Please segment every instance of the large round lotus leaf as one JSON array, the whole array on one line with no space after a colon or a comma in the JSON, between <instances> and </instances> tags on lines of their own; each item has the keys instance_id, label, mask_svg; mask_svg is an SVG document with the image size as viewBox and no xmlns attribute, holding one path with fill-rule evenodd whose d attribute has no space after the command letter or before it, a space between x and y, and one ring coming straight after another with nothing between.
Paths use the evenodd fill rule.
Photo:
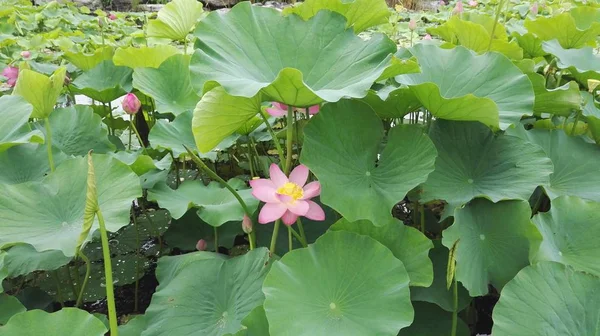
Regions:
<instances>
[{"instance_id":1,"label":"large round lotus leaf","mask_svg":"<svg viewBox=\"0 0 600 336\"><path fill-rule=\"evenodd\" d=\"M524 57L526 59L532 59L536 57L542 57L548 54L543 50L542 45L542 40L537 37L533 34L524 32L513 32L512 35L518 43L521 48L522 48Z\"/></svg>"},{"instance_id":2,"label":"large round lotus leaf","mask_svg":"<svg viewBox=\"0 0 600 336\"><path fill-rule=\"evenodd\" d=\"M512 280L505 287L493 312L494 325L492 331L493 336L581 336L585 335L594 336L598 335L598 316L600 316L600 278L589 274L575 271L569 267L555 262L542 262L525 268Z\"/></svg>"},{"instance_id":3,"label":"large round lotus leaf","mask_svg":"<svg viewBox=\"0 0 600 336\"><path fill-rule=\"evenodd\" d=\"M527 201L508 201L493 203L485 199L475 199L464 207L455 211L455 219L454 224L443 232L443 245L450 249L458 241L455 254L456 262L456 278L468 289L471 296L487 295L489 282L499 290L523 268L529 264L530 245L541 239L538 231L530 220L531 210Z\"/></svg>"},{"instance_id":4,"label":"large round lotus leaf","mask_svg":"<svg viewBox=\"0 0 600 336\"><path fill-rule=\"evenodd\" d=\"M366 97L359 99L369 105L377 114L381 118L402 118L409 113L413 112L422 107L422 105L410 88L404 87L398 88L391 86L387 86L377 91L371 90L370 89Z\"/></svg>"},{"instance_id":5,"label":"large round lotus leaf","mask_svg":"<svg viewBox=\"0 0 600 336\"><path fill-rule=\"evenodd\" d=\"M148 199L156 201L164 208L168 209L174 219L178 219L182 217L190 207L199 207L198 214L202 220L213 226L220 226L229 221L241 221L244 215L244 210L232 193L217 182L213 181L206 186L200 180L191 180L183 182L176 190L172 189L164 183L158 183L155 187L148 191ZM244 181L234 178L228 181L229 185L236 189L248 207L250 212L254 212L258 205L258 200L252 196L251 191Z\"/></svg>"},{"instance_id":6,"label":"large round lotus leaf","mask_svg":"<svg viewBox=\"0 0 600 336\"><path fill-rule=\"evenodd\" d=\"M369 106L362 102L345 100L334 104L326 104L304 129L304 146L300 160L318 177L322 187L321 201L339 212L350 221L366 219L379 226L388 222L391 217L391 210L394 205L405 197L410 190L426 180L427 176L433 169L436 151L430 139L423 133L421 128L409 125L398 125L389 131L385 148L381 150L384 131L381 120Z\"/></svg>"},{"instance_id":7,"label":"large round lotus leaf","mask_svg":"<svg viewBox=\"0 0 600 336\"><path fill-rule=\"evenodd\" d=\"M528 77L532 83L535 94L535 102L534 111L536 114L547 113L563 116L568 116L581 109L582 101L582 97L579 90L579 86L575 81L571 81L561 86L554 89L546 89L546 81L543 76L537 73L529 73Z\"/></svg>"},{"instance_id":8,"label":"large round lotus leaf","mask_svg":"<svg viewBox=\"0 0 600 336\"><path fill-rule=\"evenodd\" d=\"M198 24L195 34L198 39L196 45L200 47L193 56L190 68L196 89L203 90L205 82L215 81L222 85L232 96L254 97L261 89L270 100L296 106L309 106L324 101L334 102L344 97L364 97L372 84L384 71L396 46L388 37L378 34L365 41L355 35L351 29L346 30L346 19L340 14L329 11L320 11L307 21L296 15L283 16L275 9L253 6L248 2L241 2L227 13L212 12Z\"/></svg>"},{"instance_id":9,"label":"large round lotus leaf","mask_svg":"<svg viewBox=\"0 0 600 336\"><path fill-rule=\"evenodd\" d=\"M229 334L225 336L264 336L269 335L269 326L263 306L258 306L250 312L248 316L242 320L242 329L234 334Z\"/></svg>"},{"instance_id":10,"label":"large round lotus leaf","mask_svg":"<svg viewBox=\"0 0 600 336\"><path fill-rule=\"evenodd\" d=\"M279 261L274 263L264 282L263 289L266 298L264 306L269 323L271 335L317 336L326 335L363 336L368 335L395 336L400 329L410 325L413 319L413 310L410 302L409 279L402 262L397 259L388 248L370 237L346 231L333 231L325 234L307 248L294 250L288 253Z\"/></svg>"},{"instance_id":11,"label":"large round lotus leaf","mask_svg":"<svg viewBox=\"0 0 600 336\"><path fill-rule=\"evenodd\" d=\"M182 255L172 256L166 256L159 259L158 266L156 273L157 278L160 279L161 286L166 286L171 281L176 278L181 272L186 270L189 265L198 261L207 260L227 260L227 256L218 253L203 251L196 251L198 252L188 253Z\"/></svg>"},{"instance_id":12,"label":"large round lotus leaf","mask_svg":"<svg viewBox=\"0 0 600 336\"><path fill-rule=\"evenodd\" d=\"M149 37L166 38L177 41L185 39L203 13L201 2L194 0L175 0L166 4L158 13L158 18L148 21L147 34Z\"/></svg>"},{"instance_id":13,"label":"large round lotus leaf","mask_svg":"<svg viewBox=\"0 0 600 336\"><path fill-rule=\"evenodd\" d=\"M495 202L508 199L517 199L528 200L537 186L547 184L553 167L552 163L542 149L516 137L503 135L495 136L489 128L477 122L457 122L438 120L431 125L430 136L438 150L435 169L430 175L423 187L423 200L428 201L439 199L456 204L463 204L477 197L485 197Z\"/></svg>"},{"instance_id":14,"label":"large round lotus leaf","mask_svg":"<svg viewBox=\"0 0 600 336\"><path fill-rule=\"evenodd\" d=\"M32 142L43 143L44 139L43 134L37 130L32 130L28 122L30 116L33 110L33 106L28 103L22 97L16 96L7 96L0 97L0 120L3 120L0 124L0 152L19 144Z\"/></svg>"},{"instance_id":15,"label":"large round lotus leaf","mask_svg":"<svg viewBox=\"0 0 600 336\"><path fill-rule=\"evenodd\" d=\"M239 97L233 96L228 94L223 87L217 87L204 94L194 111L192 123L192 130L196 145L201 152L206 153L213 149L226 138L232 134L261 111L261 95L259 94L251 98Z\"/></svg>"},{"instance_id":16,"label":"large round lotus leaf","mask_svg":"<svg viewBox=\"0 0 600 336\"><path fill-rule=\"evenodd\" d=\"M585 92L581 92L584 102L584 106L582 111L582 115L587 123L591 134L597 144L600 143L600 108L598 108L597 104L592 94Z\"/></svg>"},{"instance_id":17,"label":"large round lotus leaf","mask_svg":"<svg viewBox=\"0 0 600 336\"><path fill-rule=\"evenodd\" d=\"M65 265L70 262L71 258L67 257L59 250L50 250L42 252L37 252L33 246L25 244L19 244L8 249L4 258L4 264L8 272L8 276L12 278L15 277L28 274L32 272L41 270L46 271L50 271L55 270Z\"/></svg>"},{"instance_id":18,"label":"large round lotus leaf","mask_svg":"<svg viewBox=\"0 0 600 336\"><path fill-rule=\"evenodd\" d=\"M79 235L82 229L86 195L87 161L84 157L66 160L42 181L15 185L6 185L0 188L0 216L3 220L0 224L0 247L22 242L32 245L39 251L52 250L60 250L67 256L73 256ZM133 199L142 195L138 177L124 164L106 155L97 154L93 156L100 209L104 217L108 231L116 231L129 223L131 203ZM97 226L97 217L92 232Z\"/></svg>"},{"instance_id":19,"label":"large round lotus leaf","mask_svg":"<svg viewBox=\"0 0 600 336\"><path fill-rule=\"evenodd\" d=\"M18 314L12 317L6 325L0 328L0 336L37 336L41 335L52 336L78 335L93 336L103 336L108 330L102 321L85 311L75 308L64 308L59 311L54 313L49 313L42 310L32 310Z\"/></svg>"},{"instance_id":20,"label":"large round lotus leaf","mask_svg":"<svg viewBox=\"0 0 600 336\"><path fill-rule=\"evenodd\" d=\"M91 53L76 52L65 50L62 57L78 68L83 71L87 71L93 68L101 62L106 60L110 60L113 56L114 52L114 48L110 46L107 46L98 48Z\"/></svg>"},{"instance_id":21,"label":"large round lotus leaf","mask_svg":"<svg viewBox=\"0 0 600 336\"><path fill-rule=\"evenodd\" d=\"M543 40L550 40L557 39L561 46L565 48L579 48L591 41L595 41L596 37L600 34L600 13L598 9L590 7L581 6L567 13L562 13L553 17L538 17L534 20L526 20L524 24L528 31L536 35ZM595 20L584 19L590 16L596 16Z\"/></svg>"},{"instance_id":22,"label":"large round lotus leaf","mask_svg":"<svg viewBox=\"0 0 600 336\"><path fill-rule=\"evenodd\" d=\"M60 67L50 77L28 69L23 69L19 71L19 76L12 94L21 96L33 106L32 118L47 118L52 112L62 91L66 74L66 67Z\"/></svg>"},{"instance_id":23,"label":"large round lotus leaf","mask_svg":"<svg viewBox=\"0 0 600 336\"><path fill-rule=\"evenodd\" d=\"M565 49L555 40L543 42L542 46L545 51L557 57L557 66L562 69L568 69L571 73L582 85L587 86L587 78L600 79L600 58L592 47L585 47L578 49Z\"/></svg>"},{"instance_id":24,"label":"large round lotus leaf","mask_svg":"<svg viewBox=\"0 0 600 336\"><path fill-rule=\"evenodd\" d=\"M409 85L422 104L435 116L440 119L479 121L491 127L505 129L511 124L518 122L523 115L532 115L534 105L534 93L530 80L509 59L499 53L487 53L479 56L467 49L461 46L451 49L443 49L434 45L426 44L418 44L409 50L417 59L421 68L421 73L401 75L395 78L399 83Z\"/></svg>"},{"instance_id":25,"label":"large round lotus leaf","mask_svg":"<svg viewBox=\"0 0 600 336\"><path fill-rule=\"evenodd\" d=\"M122 48L118 48L114 54L113 61L116 66L125 66L134 69L139 67L158 68L169 57L179 53L179 51L176 47L169 45L157 45L153 46L130 47Z\"/></svg>"},{"instance_id":26,"label":"large round lotus leaf","mask_svg":"<svg viewBox=\"0 0 600 336\"><path fill-rule=\"evenodd\" d=\"M193 110L200 99L200 98L193 90L190 79L189 66L189 57L184 55L177 54L168 58L157 68L135 68L133 75L133 86L145 94L155 99L157 111L161 113L171 113L178 115L184 112Z\"/></svg>"},{"instance_id":27,"label":"large round lotus leaf","mask_svg":"<svg viewBox=\"0 0 600 336\"><path fill-rule=\"evenodd\" d=\"M600 164L600 150L596 145L588 143L580 137L569 136L562 130L551 130L535 129L527 131L521 126L507 130L508 134L517 136L541 147L552 161L555 171L551 174L549 183L543 184L545 191L551 200L563 195L575 196L600 202L600 175L596 173Z\"/></svg>"},{"instance_id":28,"label":"large round lotus leaf","mask_svg":"<svg viewBox=\"0 0 600 336\"><path fill-rule=\"evenodd\" d=\"M4 261L6 254L7 253L1 250L0 251L0 293L3 293L4 290L2 284L3 280L8 277L8 271L6 267L5 266Z\"/></svg>"},{"instance_id":29,"label":"large round lotus leaf","mask_svg":"<svg viewBox=\"0 0 600 336\"><path fill-rule=\"evenodd\" d=\"M77 156L85 156L91 149L96 153L102 154L113 151L116 147L108 140L108 132L100 117L94 112L91 107L84 105L76 105L65 108L57 109L49 116L52 135L52 144L66 154ZM44 124L39 123L37 127L46 133Z\"/></svg>"},{"instance_id":30,"label":"large round lotus leaf","mask_svg":"<svg viewBox=\"0 0 600 336\"><path fill-rule=\"evenodd\" d=\"M433 280L433 268L432 263L428 256L429 251L433 246L432 242L424 235L414 228L405 225L397 219L390 219L387 223L382 226L376 226L366 220L362 220L354 222L350 222L344 218L342 218L330 228L330 231L347 231L368 236L376 240L390 249L396 258L402 262L410 279L410 286L421 286L426 287L431 285Z\"/></svg>"},{"instance_id":31,"label":"large round lotus leaf","mask_svg":"<svg viewBox=\"0 0 600 336\"><path fill-rule=\"evenodd\" d=\"M434 274L433 283L428 288L418 287L411 287L411 301L427 302L435 304L449 312L453 311L453 288L447 289L447 268L448 264L449 250L440 243L437 239L434 243L434 248L429 252L429 256L433 265L433 270ZM461 311L468 306L471 300L467 291L458 281L458 311Z\"/></svg>"},{"instance_id":32,"label":"large round lotus leaf","mask_svg":"<svg viewBox=\"0 0 600 336\"><path fill-rule=\"evenodd\" d=\"M321 10L328 10L342 14L347 20L347 28L352 27L356 33L362 32L366 29L380 24L387 23L390 12L386 3L384 0L356 0L352 1L332 0L322 1L324 0L307 0L295 6L284 8L283 12L285 16L292 13L298 15L305 20L308 20Z\"/></svg>"},{"instance_id":33,"label":"large round lotus leaf","mask_svg":"<svg viewBox=\"0 0 600 336\"><path fill-rule=\"evenodd\" d=\"M415 311L415 318L413 323L407 328L401 330L398 336L441 336L450 335L450 331L452 330L452 313L443 310L433 304L421 302L413 302L413 306ZM471 334L467 325L460 317L458 319L456 336L470 336Z\"/></svg>"},{"instance_id":34,"label":"large round lotus leaf","mask_svg":"<svg viewBox=\"0 0 600 336\"><path fill-rule=\"evenodd\" d=\"M115 66L112 60L107 60L100 63L92 69L85 72L74 80L71 86L71 90L103 103L109 103L124 95L132 89L132 69L122 66Z\"/></svg>"},{"instance_id":35,"label":"large round lotus leaf","mask_svg":"<svg viewBox=\"0 0 600 336\"><path fill-rule=\"evenodd\" d=\"M158 277L159 285L146 312L147 329L142 333L143 336L168 335L190 335L219 336L229 333L237 333L242 327L242 320L256 307L262 304L264 296L260 289L271 264L268 251L262 247L251 251L242 256L227 260L217 259L200 260L189 263L164 285L162 276Z\"/></svg>"},{"instance_id":36,"label":"large round lotus leaf","mask_svg":"<svg viewBox=\"0 0 600 336\"><path fill-rule=\"evenodd\" d=\"M0 325L6 324L11 317L19 313L26 311L26 309L20 301L16 297L5 294L0 294Z\"/></svg>"},{"instance_id":37,"label":"large round lotus leaf","mask_svg":"<svg viewBox=\"0 0 600 336\"><path fill-rule=\"evenodd\" d=\"M0 171L0 184L17 184L32 181L40 181L50 172L50 168L47 155L47 149L46 145L40 144L23 144L21 145L12 147L4 152L0 151L0 167L3 167ZM68 157L55 147L52 148L54 165L57 166Z\"/></svg>"},{"instance_id":38,"label":"large round lotus leaf","mask_svg":"<svg viewBox=\"0 0 600 336\"><path fill-rule=\"evenodd\" d=\"M598 257L600 253L600 244L598 244L598 238L600 234L600 203L583 200L577 197L569 196L562 196L553 200L550 211L545 213L539 213L533 217L533 222L537 227L543 238L536 252L532 258L533 262L545 260L559 262L571 266L576 269L588 273L600 276L600 261Z\"/></svg>"},{"instance_id":39,"label":"large round lotus leaf","mask_svg":"<svg viewBox=\"0 0 600 336\"><path fill-rule=\"evenodd\" d=\"M118 328L119 332L119 336L140 336L143 331L146 327L146 320L144 315L137 315L125 324L121 324Z\"/></svg>"},{"instance_id":40,"label":"large round lotus leaf","mask_svg":"<svg viewBox=\"0 0 600 336\"><path fill-rule=\"evenodd\" d=\"M134 152L121 151L109 154L116 158L120 161L126 164L139 176L143 175L151 171L156 170L167 170L171 168L173 159L170 155L166 155L160 160L156 160L152 159L149 155L143 154L145 152L143 150Z\"/></svg>"}]
</instances>

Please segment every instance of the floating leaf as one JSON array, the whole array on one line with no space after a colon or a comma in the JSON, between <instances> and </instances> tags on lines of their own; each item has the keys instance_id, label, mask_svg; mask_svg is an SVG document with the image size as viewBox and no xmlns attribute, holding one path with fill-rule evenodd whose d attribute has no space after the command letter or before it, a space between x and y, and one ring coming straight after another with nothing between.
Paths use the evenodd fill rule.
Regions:
<instances>
[{"instance_id":1,"label":"floating leaf","mask_svg":"<svg viewBox=\"0 0 600 336\"><path fill-rule=\"evenodd\" d=\"M28 69L20 69L19 76L13 94L21 96L33 106L32 118L47 118L52 112L63 87L66 71L66 67L61 67L56 70L52 76L48 77L44 75Z\"/></svg>"},{"instance_id":2,"label":"floating leaf","mask_svg":"<svg viewBox=\"0 0 600 336\"><path fill-rule=\"evenodd\" d=\"M0 152L16 145L32 142L43 143L44 139L43 135L40 131L32 129L28 122L30 116L34 108L21 97L15 96L2 96L0 99L0 120L3 120L0 124Z\"/></svg>"},{"instance_id":3,"label":"floating leaf","mask_svg":"<svg viewBox=\"0 0 600 336\"><path fill-rule=\"evenodd\" d=\"M71 86L72 90L87 96L102 103L110 103L130 91L132 87L131 83L132 79L132 69L122 66L115 66L111 59L102 62L90 70L85 72L74 80Z\"/></svg>"},{"instance_id":4,"label":"floating leaf","mask_svg":"<svg viewBox=\"0 0 600 336\"><path fill-rule=\"evenodd\" d=\"M327 233L307 248L294 250L288 253L279 261L274 263L264 282L263 291L266 297L264 306L269 323L271 335L283 335L294 329L296 335L343 335L347 336L370 335L384 335L395 336L401 328L410 325L413 319L413 310L410 302L408 285L409 279L403 265L384 245L369 237L346 231L334 231Z\"/></svg>"},{"instance_id":5,"label":"floating leaf","mask_svg":"<svg viewBox=\"0 0 600 336\"><path fill-rule=\"evenodd\" d=\"M26 336L47 335L51 336L60 335L75 335L98 336L103 336L108 330L102 322L91 314L83 310L75 308L64 308L54 313L49 313L42 310L32 310L18 314L12 317L5 326L0 327L0 335L5 336L17 335L22 336Z\"/></svg>"},{"instance_id":6,"label":"floating leaf","mask_svg":"<svg viewBox=\"0 0 600 336\"><path fill-rule=\"evenodd\" d=\"M128 47L124 48L118 48L114 54L113 61L116 66L125 66L134 69L139 67L144 68L158 68L165 60L174 55L180 53L176 47L169 45L156 45L154 46Z\"/></svg>"},{"instance_id":7,"label":"floating leaf","mask_svg":"<svg viewBox=\"0 0 600 336\"><path fill-rule=\"evenodd\" d=\"M159 10L157 19L148 20L147 33L148 37L165 38L177 41L184 40L200 18L203 12L201 2L194 0L172 0Z\"/></svg>"}]
</instances>

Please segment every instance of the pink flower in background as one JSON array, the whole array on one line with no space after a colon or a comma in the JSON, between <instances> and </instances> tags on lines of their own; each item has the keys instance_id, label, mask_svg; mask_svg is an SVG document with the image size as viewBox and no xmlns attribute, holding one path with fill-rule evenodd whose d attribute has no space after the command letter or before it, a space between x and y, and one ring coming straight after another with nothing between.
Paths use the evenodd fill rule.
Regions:
<instances>
[{"instance_id":1,"label":"pink flower in background","mask_svg":"<svg viewBox=\"0 0 600 336\"><path fill-rule=\"evenodd\" d=\"M253 229L253 226L252 221L245 213L242 222L242 228L245 233L248 234L252 233Z\"/></svg>"},{"instance_id":2,"label":"pink flower in background","mask_svg":"<svg viewBox=\"0 0 600 336\"><path fill-rule=\"evenodd\" d=\"M124 111L128 114L132 115L136 114L139 110L141 106L141 103L135 94L131 93L128 93L122 102L122 106Z\"/></svg>"},{"instance_id":3,"label":"pink flower in background","mask_svg":"<svg viewBox=\"0 0 600 336\"><path fill-rule=\"evenodd\" d=\"M205 251L207 247L207 242L203 239L199 239L196 245L196 249L199 251Z\"/></svg>"},{"instance_id":4,"label":"pink flower in background","mask_svg":"<svg viewBox=\"0 0 600 336\"><path fill-rule=\"evenodd\" d=\"M440 6L445 6L446 4L447 3L443 0L440 0L439 3Z\"/></svg>"},{"instance_id":5,"label":"pink flower in background","mask_svg":"<svg viewBox=\"0 0 600 336\"><path fill-rule=\"evenodd\" d=\"M21 57L22 57L26 59L27 59L31 57L31 52L29 51L23 51L20 53Z\"/></svg>"},{"instance_id":6,"label":"pink flower in background","mask_svg":"<svg viewBox=\"0 0 600 336\"><path fill-rule=\"evenodd\" d=\"M273 102L271 108L267 108L266 110L271 116L276 117L281 117L286 115L287 113L288 106L284 104L277 102Z\"/></svg>"},{"instance_id":7,"label":"pink flower in background","mask_svg":"<svg viewBox=\"0 0 600 336\"><path fill-rule=\"evenodd\" d=\"M421 39L426 40L432 40L432 38L430 34L427 34Z\"/></svg>"},{"instance_id":8,"label":"pink flower in background","mask_svg":"<svg viewBox=\"0 0 600 336\"><path fill-rule=\"evenodd\" d=\"M111 13L108 15L108 18L111 20L116 20L117 18L117 16L115 14Z\"/></svg>"},{"instance_id":9,"label":"pink flower in background","mask_svg":"<svg viewBox=\"0 0 600 336\"><path fill-rule=\"evenodd\" d=\"M7 78L7 82L6 82L10 87L14 87L18 78L19 73L19 69L16 67L8 66L2 70L2 76L6 77Z\"/></svg>"},{"instance_id":10,"label":"pink flower in background","mask_svg":"<svg viewBox=\"0 0 600 336\"><path fill-rule=\"evenodd\" d=\"M253 196L266 203L260 211L258 221L262 224L269 223L281 218L286 225L290 225L294 224L299 216L303 216L313 220L321 221L325 219L325 214L322 208L316 203L310 199L319 195L321 188L320 183L316 181L306 184L309 173L308 167L300 165L293 169L288 178L275 163L270 165L270 179L256 179L250 181Z\"/></svg>"},{"instance_id":11,"label":"pink flower in background","mask_svg":"<svg viewBox=\"0 0 600 336\"><path fill-rule=\"evenodd\" d=\"M318 105L314 105L308 108L308 112L310 115L314 115L318 113L320 110L320 105L316 104Z\"/></svg>"},{"instance_id":12,"label":"pink flower in background","mask_svg":"<svg viewBox=\"0 0 600 336\"><path fill-rule=\"evenodd\" d=\"M468 2L469 6L472 7L476 7L478 4L478 2L474 0L472 0Z\"/></svg>"},{"instance_id":13,"label":"pink flower in background","mask_svg":"<svg viewBox=\"0 0 600 336\"><path fill-rule=\"evenodd\" d=\"M531 5L530 10L531 14L535 16L537 16L539 11L538 3L536 2L535 2Z\"/></svg>"},{"instance_id":14,"label":"pink flower in background","mask_svg":"<svg viewBox=\"0 0 600 336\"><path fill-rule=\"evenodd\" d=\"M417 24L415 20L413 19L412 18L409 22L408 26L409 30L413 31L417 28Z\"/></svg>"},{"instance_id":15,"label":"pink flower in background","mask_svg":"<svg viewBox=\"0 0 600 336\"><path fill-rule=\"evenodd\" d=\"M458 1L455 6L454 11L454 13L459 14L463 13L464 9L463 10L463 5L462 1Z\"/></svg>"}]
</instances>

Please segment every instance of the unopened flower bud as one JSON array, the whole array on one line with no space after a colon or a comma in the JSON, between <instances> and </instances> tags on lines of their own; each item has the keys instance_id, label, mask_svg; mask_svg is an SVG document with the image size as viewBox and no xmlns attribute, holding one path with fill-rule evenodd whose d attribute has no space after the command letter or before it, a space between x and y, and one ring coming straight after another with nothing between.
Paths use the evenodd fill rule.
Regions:
<instances>
[{"instance_id":1,"label":"unopened flower bud","mask_svg":"<svg viewBox=\"0 0 600 336\"><path fill-rule=\"evenodd\" d=\"M409 22L408 27L411 31L413 31L417 28L417 24L415 20L413 19L412 18Z\"/></svg>"},{"instance_id":2,"label":"unopened flower bud","mask_svg":"<svg viewBox=\"0 0 600 336\"><path fill-rule=\"evenodd\" d=\"M117 16L115 14L111 13L108 15L108 18L111 20L116 20L117 18Z\"/></svg>"},{"instance_id":3,"label":"unopened flower bud","mask_svg":"<svg viewBox=\"0 0 600 336\"><path fill-rule=\"evenodd\" d=\"M203 239L199 239L196 245L196 249L199 251L205 251L207 247L207 242Z\"/></svg>"},{"instance_id":4,"label":"unopened flower bud","mask_svg":"<svg viewBox=\"0 0 600 336\"><path fill-rule=\"evenodd\" d=\"M245 214L242 221L242 228L245 233L248 234L252 233L253 229L253 227L252 220Z\"/></svg>"},{"instance_id":5,"label":"unopened flower bud","mask_svg":"<svg viewBox=\"0 0 600 336\"><path fill-rule=\"evenodd\" d=\"M536 2L535 2L531 5L530 10L530 11L533 16L537 16L539 11L538 3Z\"/></svg>"},{"instance_id":6,"label":"unopened flower bud","mask_svg":"<svg viewBox=\"0 0 600 336\"><path fill-rule=\"evenodd\" d=\"M24 58L27 59L31 57L31 52L29 51L22 51L20 55Z\"/></svg>"},{"instance_id":7,"label":"unopened flower bud","mask_svg":"<svg viewBox=\"0 0 600 336\"><path fill-rule=\"evenodd\" d=\"M463 10L463 5L462 1L458 1L455 6L454 11L456 14L460 14L463 13L464 9Z\"/></svg>"},{"instance_id":8,"label":"unopened flower bud","mask_svg":"<svg viewBox=\"0 0 600 336\"><path fill-rule=\"evenodd\" d=\"M135 94L131 93L128 93L125 97L122 103L122 104L123 109L127 114L132 115L136 114L139 110L141 106L141 102L140 101Z\"/></svg>"}]
</instances>

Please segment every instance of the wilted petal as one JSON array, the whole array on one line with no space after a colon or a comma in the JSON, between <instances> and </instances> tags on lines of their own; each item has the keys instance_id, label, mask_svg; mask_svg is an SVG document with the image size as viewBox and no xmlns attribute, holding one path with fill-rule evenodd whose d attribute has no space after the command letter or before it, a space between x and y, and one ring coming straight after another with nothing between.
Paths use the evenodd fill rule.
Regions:
<instances>
[{"instance_id":1,"label":"wilted petal","mask_svg":"<svg viewBox=\"0 0 600 336\"><path fill-rule=\"evenodd\" d=\"M277 165L273 163L270 167L269 172L270 174L270 178L273 182L276 188L278 188L282 186L289 181L288 180L288 179L283 172Z\"/></svg>"},{"instance_id":2,"label":"wilted petal","mask_svg":"<svg viewBox=\"0 0 600 336\"><path fill-rule=\"evenodd\" d=\"M258 221L262 224L266 224L274 221L282 217L287 210L286 204L280 203L266 203L260 211Z\"/></svg>"},{"instance_id":3,"label":"wilted petal","mask_svg":"<svg viewBox=\"0 0 600 336\"><path fill-rule=\"evenodd\" d=\"M307 212L304 216L309 219L317 221L321 221L325 220L325 214L322 208L316 203L312 201L305 201L309 204L309 208Z\"/></svg>"},{"instance_id":4,"label":"wilted petal","mask_svg":"<svg viewBox=\"0 0 600 336\"><path fill-rule=\"evenodd\" d=\"M303 194L304 193L302 198L303 200L307 200L314 197L319 196L321 191L321 187L320 182L316 181L312 182L311 182L304 186L303 190Z\"/></svg>"},{"instance_id":5,"label":"wilted petal","mask_svg":"<svg viewBox=\"0 0 600 336\"><path fill-rule=\"evenodd\" d=\"M286 225L293 225L296 221L298 217L299 216L295 214L290 211L286 211L283 216L282 219L283 223Z\"/></svg>"},{"instance_id":6,"label":"wilted petal","mask_svg":"<svg viewBox=\"0 0 600 336\"><path fill-rule=\"evenodd\" d=\"M309 174L309 170L306 166L301 164L293 169L289 177L289 181L296 184L301 187L303 187L306 183Z\"/></svg>"}]
</instances>

